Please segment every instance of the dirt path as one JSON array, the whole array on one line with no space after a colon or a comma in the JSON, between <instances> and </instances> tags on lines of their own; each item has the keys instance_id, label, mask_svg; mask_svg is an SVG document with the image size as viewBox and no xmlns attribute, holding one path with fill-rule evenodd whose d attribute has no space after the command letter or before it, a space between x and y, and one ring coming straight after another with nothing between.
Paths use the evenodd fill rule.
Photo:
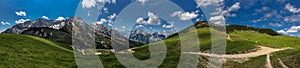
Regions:
<instances>
[{"instance_id":1,"label":"dirt path","mask_svg":"<svg viewBox=\"0 0 300 68\"><path fill-rule=\"evenodd\" d=\"M273 68L271 62L270 58L270 54L267 54L266 61L266 68Z\"/></svg>"},{"instance_id":2,"label":"dirt path","mask_svg":"<svg viewBox=\"0 0 300 68\"><path fill-rule=\"evenodd\" d=\"M266 55L274 52L285 50L291 49L293 48L281 48L279 49L262 46L258 46L262 49L255 51L257 52L253 52L242 54L236 54L228 55L230 54L226 55L221 55L213 54L198 52L187 52L185 53L194 54L201 55L214 57L218 57L231 58L246 58L257 57L262 55Z\"/></svg>"},{"instance_id":3,"label":"dirt path","mask_svg":"<svg viewBox=\"0 0 300 68\"><path fill-rule=\"evenodd\" d=\"M279 62L282 67L283 68L288 68L283 62L281 59L278 59Z\"/></svg>"}]
</instances>

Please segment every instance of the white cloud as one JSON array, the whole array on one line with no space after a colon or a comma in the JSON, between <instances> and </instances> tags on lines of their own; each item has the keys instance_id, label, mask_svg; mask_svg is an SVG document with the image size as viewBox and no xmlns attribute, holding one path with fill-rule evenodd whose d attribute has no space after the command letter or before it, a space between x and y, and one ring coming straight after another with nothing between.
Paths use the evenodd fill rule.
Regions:
<instances>
[{"instance_id":1,"label":"white cloud","mask_svg":"<svg viewBox=\"0 0 300 68\"><path fill-rule=\"evenodd\" d=\"M113 23L108 23L108 26L113 26Z\"/></svg>"},{"instance_id":2,"label":"white cloud","mask_svg":"<svg viewBox=\"0 0 300 68\"><path fill-rule=\"evenodd\" d=\"M275 27L280 27L284 25L277 23L276 23L269 23L269 25Z\"/></svg>"},{"instance_id":3,"label":"white cloud","mask_svg":"<svg viewBox=\"0 0 300 68\"><path fill-rule=\"evenodd\" d=\"M96 0L82 0L82 4L81 2L82 6L82 8L89 8L97 6L96 5Z\"/></svg>"},{"instance_id":4,"label":"white cloud","mask_svg":"<svg viewBox=\"0 0 300 68\"><path fill-rule=\"evenodd\" d=\"M167 24L163 25L163 28L173 28L175 26L173 24L169 25L165 25Z\"/></svg>"},{"instance_id":5,"label":"white cloud","mask_svg":"<svg viewBox=\"0 0 300 68\"><path fill-rule=\"evenodd\" d=\"M59 17L55 20L57 21L61 21L66 19L63 17Z\"/></svg>"},{"instance_id":6,"label":"white cloud","mask_svg":"<svg viewBox=\"0 0 300 68\"><path fill-rule=\"evenodd\" d=\"M271 8L267 7L263 7L260 9L255 9L256 14L257 13L260 13L264 11L267 11Z\"/></svg>"},{"instance_id":7,"label":"white cloud","mask_svg":"<svg viewBox=\"0 0 300 68\"><path fill-rule=\"evenodd\" d=\"M284 18L285 23L286 22L290 21L290 19L288 18Z\"/></svg>"},{"instance_id":8,"label":"white cloud","mask_svg":"<svg viewBox=\"0 0 300 68\"><path fill-rule=\"evenodd\" d=\"M228 11L235 11L240 9L240 4L241 3L237 2L229 8L228 7Z\"/></svg>"},{"instance_id":9,"label":"white cloud","mask_svg":"<svg viewBox=\"0 0 300 68\"><path fill-rule=\"evenodd\" d=\"M298 15L290 15L292 16L288 16L284 17L284 21L287 22L300 22L300 16Z\"/></svg>"},{"instance_id":10,"label":"white cloud","mask_svg":"<svg viewBox=\"0 0 300 68\"><path fill-rule=\"evenodd\" d=\"M215 15L213 16L208 20L211 22L215 24L222 25L224 25L226 21L225 17L223 16L229 16L234 17L237 15L235 14L230 14L230 12L239 10L240 8L240 4L241 3L237 2L235 4L230 7L226 10L223 10L223 7L220 7L216 9L217 10L210 15Z\"/></svg>"},{"instance_id":11,"label":"white cloud","mask_svg":"<svg viewBox=\"0 0 300 68\"><path fill-rule=\"evenodd\" d=\"M110 18L106 21L110 24L113 24L113 19L115 19L117 15L115 14L117 13L115 13L111 15L106 18Z\"/></svg>"},{"instance_id":12,"label":"white cloud","mask_svg":"<svg viewBox=\"0 0 300 68\"><path fill-rule=\"evenodd\" d=\"M111 20L113 19L116 18L117 15L116 14L115 12L114 14L113 14L107 17Z\"/></svg>"},{"instance_id":13,"label":"white cloud","mask_svg":"<svg viewBox=\"0 0 300 68\"><path fill-rule=\"evenodd\" d=\"M23 23L27 21L30 21L30 19L18 19L20 20L16 20L15 23L18 24Z\"/></svg>"},{"instance_id":14,"label":"white cloud","mask_svg":"<svg viewBox=\"0 0 300 68\"><path fill-rule=\"evenodd\" d=\"M293 26L290 28L277 31L278 33L288 35L290 33L296 33L300 31L300 26Z\"/></svg>"},{"instance_id":15,"label":"white cloud","mask_svg":"<svg viewBox=\"0 0 300 68\"><path fill-rule=\"evenodd\" d=\"M145 19L141 17L137 18L136 23L139 24L152 25L160 25L161 23L161 21L158 16L154 15L154 13L148 12L148 15L149 19L147 21L143 20Z\"/></svg>"},{"instance_id":16,"label":"white cloud","mask_svg":"<svg viewBox=\"0 0 300 68\"><path fill-rule=\"evenodd\" d=\"M108 8L106 7L104 7L103 10L105 13L108 13Z\"/></svg>"},{"instance_id":17,"label":"white cloud","mask_svg":"<svg viewBox=\"0 0 300 68\"><path fill-rule=\"evenodd\" d=\"M300 26L292 26L291 28L286 31L289 33L295 33L299 31L300 30Z\"/></svg>"},{"instance_id":18,"label":"white cloud","mask_svg":"<svg viewBox=\"0 0 300 68\"><path fill-rule=\"evenodd\" d=\"M198 18L197 20L196 18L196 21L200 21L202 20Z\"/></svg>"},{"instance_id":19,"label":"white cloud","mask_svg":"<svg viewBox=\"0 0 300 68\"><path fill-rule=\"evenodd\" d=\"M116 3L116 0L96 0L97 2L102 3Z\"/></svg>"},{"instance_id":20,"label":"white cloud","mask_svg":"<svg viewBox=\"0 0 300 68\"><path fill-rule=\"evenodd\" d=\"M287 5L286 3L285 9L286 9L291 12L294 13L300 13L300 8L297 8L293 6L289 3Z\"/></svg>"},{"instance_id":21,"label":"white cloud","mask_svg":"<svg viewBox=\"0 0 300 68\"><path fill-rule=\"evenodd\" d=\"M212 5L218 5L218 3L225 1L223 0L195 0L197 4L198 9L200 7L206 7Z\"/></svg>"},{"instance_id":22,"label":"white cloud","mask_svg":"<svg viewBox=\"0 0 300 68\"><path fill-rule=\"evenodd\" d=\"M226 13L225 16L230 17L236 17L237 15L238 14L234 14Z\"/></svg>"},{"instance_id":23,"label":"white cloud","mask_svg":"<svg viewBox=\"0 0 300 68\"><path fill-rule=\"evenodd\" d=\"M163 28L174 28L174 26L175 22L169 22L168 21L169 25L165 24L164 23Z\"/></svg>"},{"instance_id":24,"label":"white cloud","mask_svg":"<svg viewBox=\"0 0 300 68\"><path fill-rule=\"evenodd\" d=\"M145 2L149 1L147 0L136 0L139 1L143 6L145 3Z\"/></svg>"},{"instance_id":25,"label":"white cloud","mask_svg":"<svg viewBox=\"0 0 300 68\"><path fill-rule=\"evenodd\" d=\"M135 26L135 28L144 28L144 26L142 25L137 25L139 26Z\"/></svg>"},{"instance_id":26,"label":"white cloud","mask_svg":"<svg viewBox=\"0 0 300 68\"><path fill-rule=\"evenodd\" d=\"M269 10L269 7L263 7L262 10L265 11Z\"/></svg>"},{"instance_id":27,"label":"white cloud","mask_svg":"<svg viewBox=\"0 0 300 68\"><path fill-rule=\"evenodd\" d=\"M20 12L14 12L19 16L26 16L26 12L22 11L18 11Z\"/></svg>"},{"instance_id":28,"label":"white cloud","mask_svg":"<svg viewBox=\"0 0 300 68\"><path fill-rule=\"evenodd\" d=\"M222 11L223 14L225 14L225 16L234 17L238 16L235 14L230 14L231 11L236 11L240 9L241 7L240 8L240 4L241 3L237 2L235 4L230 7L226 10Z\"/></svg>"},{"instance_id":29,"label":"white cloud","mask_svg":"<svg viewBox=\"0 0 300 68\"><path fill-rule=\"evenodd\" d=\"M284 30L281 30L277 31L278 33L287 35L288 33Z\"/></svg>"},{"instance_id":30,"label":"white cloud","mask_svg":"<svg viewBox=\"0 0 300 68\"><path fill-rule=\"evenodd\" d=\"M264 17L270 17L278 15L279 17L279 12L278 14L277 10L272 10L272 12L266 13L265 13Z\"/></svg>"},{"instance_id":31,"label":"white cloud","mask_svg":"<svg viewBox=\"0 0 300 68\"><path fill-rule=\"evenodd\" d=\"M49 20L50 19L46 16L42 16L43 19L45 19Z\"/></svg>"},{"instance_id":32,"label":"white cloud","mask_svg":"<svg viewBox=\"0 0 300 68\"><path fill-rule=\"evenodd\" d=\"M138 18L137 18L136 22L140 24L147 24L147 22L143 20L145 19L141 17L140 17Z\"/></svg>"},{"instance_id":33,"label":"white cloud","mask_svg":"<svg viewBox=\"0 0 300 68\"><path fill-rule=\"evenodd\" d=\"M99 19L101 20L95 23L98 24L103 24L108 21L105 19Z\"/></svg>"},{"instance_id":34,"label":"white cloud","mask_svg":"<svg viewBox=\"0 0 300 68\"><path fill-rule=\"evenodd\" d=\"M122 26L123 29L127 28L125 27L127 26Z\"/></svg>"},{"instance_id":35,"label":"white cloud","mask_svg":"<svg viewBox=\"0 0 300 68\"><path fill-rule=\"evenodd\" d=\"M179 17L180 20L186 21L199 17L197 16L199 15L194 12L190 12L192 13L188 12L176 11L170 16L175 17L175 16Z\"/></svg>"},{"instance_id":36,"label":"white cloud","mask_svg":"<svg viewBox=\"0 0 300 68\"><path fill-rule=\"evenodd\" d=\"M224 16L222 15L217 16L212 17L208 20L211 20L209 21L215 24L220 24L218 25L223 24L225 24L226 20Z\"/></svg>"},{"instance_id":37,"label":"white cloud","mask_svg":"<svg viewBox=\"0 0 300 68\"><path fill-rule=\"evenodd\" d=\"M82 0L81 5L82 3L82 8L87 8L96 7L97 2L100 3L116 3L116 0Z\"/></svg>"},{"instance_id":38,"label":"white cloud","mask_svg":"<svg viewBox=\"0 0 300 68\"><path fill-rule=\"evenodd\" d=\"M1 22L2 25L12 25L8 22Z\"/></svg>"}]
</instances>

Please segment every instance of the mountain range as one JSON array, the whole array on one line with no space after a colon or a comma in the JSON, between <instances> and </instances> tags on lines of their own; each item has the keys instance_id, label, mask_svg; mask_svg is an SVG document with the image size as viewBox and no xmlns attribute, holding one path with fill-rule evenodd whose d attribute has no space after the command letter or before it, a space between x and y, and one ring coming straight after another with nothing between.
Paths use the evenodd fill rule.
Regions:
<instances>
[{"instance_id":1,"label":"mountain range","mask_svg":"<svg viewBox=\"0 0 300 68\"><path fill-rule=\"evenodd\" d=\"M117 35L115 36L123 37L118 39L121 40L127 40L127 39L117 31L110 28L108 28L101 24L95 24L90 26L90 25L85 23L81 18L77 17L70 17L69 19L63 20L58 21L41 19L42 18L32 21L27 21L23 23L17 24L1 33L4 34L21 34L35 36L47 39L55 42L59 42L71 45L72 43L72 27L75 26L83 26L81 25L93 27L95 28L95 32L96 48L99 49L112 49L111 42L111 36L112 32L117 32L113 34ZM146 43L142 43L138 41L135 41L129 40L129 43L130 47L134 47L143 45ZM121 42L118 42L124 44L125 41ZM83 28L78 28L81 29L85 29Z\"/></svg>"}]
</instances>

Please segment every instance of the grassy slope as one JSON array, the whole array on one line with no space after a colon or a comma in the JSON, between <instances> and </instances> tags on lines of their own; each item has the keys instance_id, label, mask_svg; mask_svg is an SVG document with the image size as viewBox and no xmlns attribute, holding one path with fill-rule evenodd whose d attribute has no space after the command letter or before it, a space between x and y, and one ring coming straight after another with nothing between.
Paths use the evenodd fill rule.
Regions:
<instances>
[{"instance_id":1,"label":"grassy slope","mask_svg":"<svg viewBox=\"0 0 300 68\"><path fill-rule=\"evenodd\" d=\"M164 42L167 44L167 48L168 50L167 55L160 67L168 68L172 68L177 67L179 61L181 48L180 44L180 40L178 35L176 35L172 37L165 40L159 42ZM233 40L235 41L227 41L227 49L226 53L231 54L238 53L242 51L246 51L255 48L255 43L253 42L251 42L246 39L234 38L233 36ZM211 44L211 38L210 29L208 28L201 28L197 30L199 38L200 46L201 51L205 51L210 50ZM104 64L105 67L123 67L116 59L113 53L108 55L100 56L101 59ZM145 60L149 58L150 54L148 48L149 45L147 45L140 47L132 49L135 51L134 56L141 60ZM205 67L206 63L204 63L208 60L200 58L200 61L198 65L200 67ZM193 45L195 46L199 46L199 45ZM151 46L156 46L154 45L153 45ZM154 44L156 44L155 42Z\"/></svg>"},{"instance_id":2,"label":"grassy slope","mask_svg":"<svg viewBox=\"0 0 300 68\"><path fill-rule=\"evenodd\" d=\"M76 66L74 58L72 52L69 48L63 48L68 46L67 45L59 43L55 43L44 39L31 36L19 35L15 35L1 34L0 37L0 62L0 68L6 67L27 68L33 68L37 67L48 68L59 68L74 67ZM59 45L56 44L61 44Z\"/></svg>"},{"instance_id":3,"label":"grassy slope","mask_svg":"<svg viewBox=\"0 0 300 68\"><path fill-rule=\"evenodd\" d=\"M36 37L19 35L0 35L1 44L0 45L0 61L6 61L4 62L0 62L0 67L10 66L11 67L35 67L39 66L50 67L75 67L75 62L72 53L70 53L70 49L66 45L58 43L54 43L50 41ZM227 41L227 49L226 54L232 54L239 53L245 51L255 48L255 45L259 45L277 48L288 47L292 47L296 49L292 50L284 51L274 53L271 57L272 63L275 68L280 67L277 59L280 58L287 66L295 68L299 67L300 61L300 39L298 38L286 36L270 36L265 34L261 34L253 31L236 31L230 34L233 41ZM180 40L178 35L159 42L166 42L168 50L167 55L160 67L165 67L170 68L177 67L178 63L178 60L180 56ZM251 58L251 60L241 64L234 62L229 62L224 65L225 68L240 67L250 68L257 67L263 67L265 64L265 56L259 56L261 57ZM201 28L197 30L200 41L201 51L206 51L210 49L211 42L210 33L210 28ZM113 54L109 54L107 55L101 55L100 58L106 67L111 68L119 68L124 66L120 64ZM148 45L147 45L133 49L135 51L134 56L141 60L145 60L149 58L150 54L148 50ZM206 63L206 59L202 57L199 62L198 67L205 67ZM57 46L56 44L61 44ZM194 46L199 46L198 44Z\"/></svg>"},{"instance_id":4,"label":"grassy slope","mask_svg":"<svg viewBox=\"0 0 300 68\"><path fill-rule=\"evenodd\" d=\"M271 59L273 67L278 68L280 68L280 64L277 62L280 62L276 59L281 59L288 67L295 68L299 68L300 66L300 38L293 37L287 36L270 36L265 34L261 34L253 31L236 31L230 34L232 35L232 36L245 39L250 41L252 42L256 42L260 45L265 46L276 48L278 48L291 47L295 49L291 50L277 52L271 55ZM251 61L248 61L242 64L230 62L223 66L232 67L241 67L250 68L262 66L261 67L264 65L265 61L265 58L261 58L266 56L260 56L262 57L252 58L251 57ZM259 64L262 62L263 64Z\"/></svg>"}]
</instances>

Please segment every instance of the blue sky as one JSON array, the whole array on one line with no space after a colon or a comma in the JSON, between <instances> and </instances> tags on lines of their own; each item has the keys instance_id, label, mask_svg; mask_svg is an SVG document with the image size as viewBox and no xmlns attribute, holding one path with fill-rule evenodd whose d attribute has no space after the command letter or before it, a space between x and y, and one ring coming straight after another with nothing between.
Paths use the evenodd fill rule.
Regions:
<instances>
[{"instance_id":1,"label":"blue sky","mask_svg":"<svg viewBox=\"0 0 300 68\"><path fill-rule=\"evenodd\" d=\"M6 29L16 24L15 21L21 19L27 19L34 20L38 18L42 18L42 16L46 16L50 19L55 19L60 16L65 17L67 17L74 16L75 10L76 12L76 7L74 6L77 6L79 2L79 0L2 0L2 2L0 2L0 22L7 22L11 24L9 25L5 24L7 25L0 24L0 31L3 31L1 30ZM18 11L22 11L26 12L26 16L19 16L15 13L18 12L20 12Z\"/></svg>"},{"instance_id":2,"label":"blue sky","mask_svg":"<svg viewBox=\"0 0 300 68\"><path fill-rule=\"evenodd\" d=\"M21 19L25 20L27 19L34 20L43 16L53 20L57 19L59 17L67 18L73 16L78 16L82 18L87 22L92 23L104 24L110 27L115 28L119 30L129 30L133 29L142 28L146 31L153 31L166 30L170 31L179 30L186 27L190 25L197 20L203 20L215 22L227 22L222 24L228 25L233 24L237 24L244 25L261 28L270 28L283 34L295 36L300 36L300 9L299 0L172 0L168 1L162 0L99 0L34 0L3 0L0 3L0 31L8 28L16 24L16 21ZM221 8L221 10L214 10ZM95 20L92 18L98 18ZM81 11L78 13L79 9ZM217 14L212 14L215 12ZM211 7L216 6L218 7Z\"/></svg>"}]
</instances>

